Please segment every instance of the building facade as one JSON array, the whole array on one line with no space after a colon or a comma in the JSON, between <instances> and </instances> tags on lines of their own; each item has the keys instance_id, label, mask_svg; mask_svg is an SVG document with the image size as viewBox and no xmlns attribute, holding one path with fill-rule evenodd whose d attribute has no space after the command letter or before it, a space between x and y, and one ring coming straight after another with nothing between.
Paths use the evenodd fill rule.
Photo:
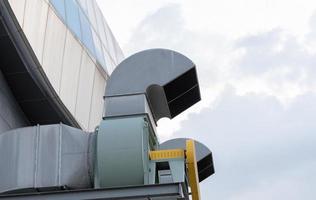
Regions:
<instances>
[{"instance_id":1,"label":"building facade","mask_svg":"<svg viewBox=\"0 0 316 200\"><path fill-rule=\"evenodd\" d=\"M60 122L90 131L94 129L101 119L103 110L103 97L107 79L117 64L121 62L124 57L122 52L103 16L95 0L3 0L2 5L1 21L3 25L3 32L2 42L10 40L21 62L22 69L11 72L11 68L17 67L10 61L0 61L1 73L1 94L3 101L0 102L4 110L0 110L0 132L6 130L26 125L56 123ZM41 97L31 98L26 95L22 98L15 88L14 82L23 80L14 76L25 70L39 89ZM35 93L29 84L24 91L30 94ZM20 53L25 48L30 59ZM51 116L49 110L54 110L55 115L52 111ZM8 114L13 118L8 120Z\"/></svg>"}]
</instances>

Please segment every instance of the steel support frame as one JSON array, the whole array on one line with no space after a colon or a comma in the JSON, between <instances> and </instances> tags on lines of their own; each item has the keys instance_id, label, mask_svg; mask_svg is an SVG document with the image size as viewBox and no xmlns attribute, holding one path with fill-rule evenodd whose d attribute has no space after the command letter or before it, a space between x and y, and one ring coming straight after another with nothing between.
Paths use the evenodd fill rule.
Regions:
<instances>
[{"instance_id":1,"label":"steel support frame","mask_svg":"<svg viewBox=\"0 0 316 200\"><path fill-rule=\"evenodd\" d=\"M60 199L65 200L81 200L85 199L96 200L106 200L113 199L111 200L120 199L140 200L142 199L146 200L151 199L151 200L160 199L160 200L165 198L167 199L184 200L189 200L188 193L184 183L174 183L170 184L161 184L138 186L126 187L118 188L96 189L91 189L69 190L64 191L44 192L32 193L20 194L0 195L1 200L7 199L8 200L21 200L19 199L28 200L56 200Z\"/></svg>"}]
</instances>

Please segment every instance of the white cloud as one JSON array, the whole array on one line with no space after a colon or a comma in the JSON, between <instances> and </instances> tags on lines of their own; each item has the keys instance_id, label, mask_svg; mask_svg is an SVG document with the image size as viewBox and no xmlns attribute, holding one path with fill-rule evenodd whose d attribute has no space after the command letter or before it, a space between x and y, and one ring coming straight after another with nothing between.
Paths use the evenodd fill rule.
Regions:
<instances>
[{"instance_id":1,"label":"white cloud","mask_svg":"<svg viewBox=\"0 0 316 200\"><path fill-rule=\"evenodd\" d=\"M274 29L279 27L295 34L300 35L306 33L308 26L308 19L316 7L315 1L309 0L290 0L292 1L282 0L213 0L208 1L200 0L196 0L194 1L188 0L183 3L181 2L186 20L190 28L204 33L205 31L227 35L235 38L246 35Z\"/></svg>"},{"instance_id":2,"label":"white cloud","mask_svg":"<svg viewBox=\"0 0 316 200\"><path fill-rule=\"evenodd\" d=\"M243 54L237 62L233 64L234 66L232 73L232 83L238 89L239 94L243 94L248 92L263 93L275 96L282 102L285 104L291 101L295 96L303 94L307 92L316 91L316 83L313 77L315 73L315 53L309 51L306 47L308 42L300 42L298 38L279 29L241 38L236 43L236 47L243 50Z\"/></svg>"},{"instance_id":3,"label":"white cloud","mask_svg":"<svg viewBox=\"0 0 316 200\"><path fill-rule=\"evenodd\" d=\"M316 173L314 169L316 165L315 136L316 125L314 121L316 114L316 94L312 93L297 97L287 108L283 107L274 96L248 95L238 96L233 89L229 88L222 94L215 107L202 110L199 114L190 114L187 120L183 121L180 129L173 137L185 137L194 138L206 144L213 152L216 174L202 183L203 199L213 198L218 199L258 199L264 198L269 199L287 199L288 195L293 199L302 199L301 196L308 193L307 199L312 199L316 193L310 186L316 182ZM297 188L285 194L276 191L287 191L291 186Z\"/></svg>"},{"instance_id":4,"label":"white cloud","mask_svg":"<svg viewBox=\"0 0 316 200\"><path fill-rule=\"evenodd\" d=\"M300 42L300 38L279 28L268 31L233 39L225 35L214 34L209 32L194 31L188 28L184 15L183 10L184 5L174 4L169 4L158 9L155 12L150 14L140 22L135 30L131 35L131 39L125 49L129 54L149 48L169 48L180 52L188 56L196 63L200 82L202 97L203 101L198 104L171 122L160 123L160 129L169 130L167 135L171 136L170 132L176 131L179 127L179 122L185 119L190 112L198 112L205 107L211 106L226 85L233 85L236 89L236 93L241 94L253 93L274 95L286 106L294 97L316 89L316 85L312 78L306 77L313 74L314 54L309 52L304 42Z\"/></svg>"},{"instance_id":5,"label":"white cloud","mask_svg":"<svg viewBox=\"0 0 316 200\"><path fill-rule=\"evenodd\" d=\"M313 0L235 0L234 1L228 0L162 0L149 1L145 0L135 0L131 1L125 0L118 0L114 1L108 0L97 0L114 32L123 47L128 46L129 40L132 32L136 31L137 24L149 15L153 13L160 8L169 5L170 3L181 4L181 9L185 22L187 28L197 32L205 32L223 35L227 35L230 37L237 38L248 34L252 34L277 28L281 28L296 35L300 35L305 34L308 30L308 20L311 16L316 8L316 2Z\"/></svg>"}]
</instances>

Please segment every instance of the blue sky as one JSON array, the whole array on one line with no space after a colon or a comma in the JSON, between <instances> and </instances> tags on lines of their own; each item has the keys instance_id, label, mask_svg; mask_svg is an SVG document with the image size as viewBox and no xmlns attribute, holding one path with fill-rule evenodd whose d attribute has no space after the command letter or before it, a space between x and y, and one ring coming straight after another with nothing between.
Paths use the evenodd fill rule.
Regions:
<instances>
[{"instance_id":1,"label":"blue sky","mask_svg":"<svg viewBox=\"0 0 316 200\"><path fill-rule=\"evenodd\" d=\"M179 137L192 137L208 145L214 154L216 173L202 184L203 199L231 200L262 199L310 200L316 197L315 185L316 181L316 122L316 2L305 0L233 0L221 0L200 1L178 0L170 1L166 0L148 1L144 0L124 1L99 0L98 2L111 28L126 56L148 48L169 48L180 52L192 59L197 67L203 100L173 120L164 119L160 121L158 129L161 140Z\"/></svg>"}]
</instances>

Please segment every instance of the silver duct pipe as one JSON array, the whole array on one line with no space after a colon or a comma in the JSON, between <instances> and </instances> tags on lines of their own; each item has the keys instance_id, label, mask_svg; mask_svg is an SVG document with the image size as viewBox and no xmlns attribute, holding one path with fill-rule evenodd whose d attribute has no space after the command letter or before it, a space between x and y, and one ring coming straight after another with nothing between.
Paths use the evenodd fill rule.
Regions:
<instances>
[{"instance_id":1,"label":"silver duct pipe","mask_svg":"<svg viewBox=\"0 0 316 200\"><path fill-rule=\"evenodd\" d=\"M146 113L152 115L155 122L164 117L173 118L200 100L200 93L196 71L194 63L189 59L183 55L174 51L165 49L150 49L135 54L126 59L115 68L107 83L105 97L105 117L110 117L131 115L142 114Z\"/></svg>"}]
</instances>

